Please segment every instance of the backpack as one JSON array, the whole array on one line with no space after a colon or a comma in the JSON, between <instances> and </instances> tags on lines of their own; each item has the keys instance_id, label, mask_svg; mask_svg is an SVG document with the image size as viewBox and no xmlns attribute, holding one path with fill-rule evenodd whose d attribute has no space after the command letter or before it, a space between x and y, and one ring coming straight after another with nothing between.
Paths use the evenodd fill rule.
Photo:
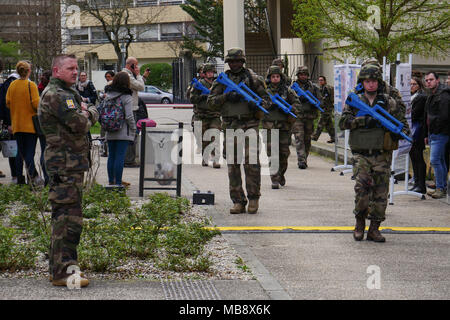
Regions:
<instances>
[{"instance_id":1,"label":"backpack","mask_svg":"<svg viewBox=\"0 0 450 320\"><path fill-rule=\"evenodd\" d=\"M109 99L107 98L100 103L98 108L99 116L99 121L101 125L102 129L108 132L115 132L121 129L125 121L124 107L120 98L120 96L113 99Z\"/></svg>"}]
</instances>

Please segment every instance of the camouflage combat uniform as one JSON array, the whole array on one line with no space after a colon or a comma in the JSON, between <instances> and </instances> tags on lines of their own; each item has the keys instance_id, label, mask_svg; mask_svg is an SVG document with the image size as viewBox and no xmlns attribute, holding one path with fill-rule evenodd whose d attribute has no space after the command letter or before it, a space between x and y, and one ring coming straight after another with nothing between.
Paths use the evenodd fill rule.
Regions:
<instances>
[{"instance_id":1,"label":"camouflage combat uniform","mask_svg":"<svg viewBox=\"0 0 450 320\"><path fill-rule=\"evenodd\" d=\"M88 133L91 127L98 119L98 113L94 106L88 109L89 119L81 112L81 97L76 91L66 85L63 81L56 78L51 78L50 83L43 92L38 111L39 120L46 138L47 143L44 153L46 167L50 179L49 184L50 188L48 197L52 208L52 231L49 264L50 272L55 280L67 277L66 271L68 266L77 264L77 247L79 243L82 230L82 189L84 172L88 170L90 165L89 156L89 144Z\"/></svg>"},{"instance_id":2,"label":"camouflage combat uniform","mask_svg":"<svg viewBox=\"0 0 450 320\"><path fill-rule=\"evenodd\" d=\"M305 169L307 166L307 158L308 158L311 146L311 139L314 132L314 120L317 118L320 111L305 98L301 97L300 99L301 105L299 112L299 116L293 127L293 131L295 138L296 148L299 168ZM309 91L322 103L322 98L319 87L308 80L302 84L298 79L297 82L301 89L305 91ZM307 67L299 67L297 71L297 75L302 72L308 72Z\"/></svg>"},{"instance_id":3,"label":"camouflage combat uniform","mask_svg":"<svg viewBox=\"0 0 450 320\"><path fill-rule=\"evenodd\" d=\"M320 91L323 99L322 107L325 111L320 113L320 118L316 130L313 135L312 140L318 140L324 127L326 129L330 137L330 143L334 142L335 138L335 131L333 122L334 118L334 88L329 85L325 85L320 87Z\"/></svg>"},{"instance_id":4,"label":"camouflage combat uniform","mask_svg":"<svg viewBox=\"0 0 450 320\"><path fill-rule=\"evenodd\" d=\"M225 86L215 81L212 86L210 94L207 101L211 108L220 111L222 118L222 127L225 133L224 146L224 157L227 161L229 181L230 198L234 204L241 204L244 208L248 200L257 200L260 198L261 168L259 158L259 125L264 113L256 107L248 103L242 98L235 102L229 101L225 92ZM270 99L265 89L263 81L251 70L242 67L238 72L234 73L229 70L226 73L230 80L237 84L243 81L249 88L263 99L266 107ZM251 136L256 136L256 144L250 143L251 139L245 138L245 146L237 143L237 138L227 143L227 129L230 129L237 133L241 130ZM243 54L243 50L238 48L231 48L228 52L225 62L237 58L242 59L245 63L245 58ZM237 161L243 158L243 153L245 157L244 167L247 198L242 187L241 168L241 164ZM234 144L234 150L228 150L226 144Z\"/></svg>"},{"instance_id":5,"label":"camouflage combat uniform","mask_svg":"<svg viewBox=\"0 0 450 320\"><path fill-rule=\"evenodd\" d=\"M385 220L385 215L389 186L390 169L392 157L392 150L397 148L395 141L400 138L391 133L370 116L357 117L358 109L346 105L343 109L342 116L339 122L340 130L350 129L349 143L353 154L353 173L355 180L355 205L354 212L357 223L355 230L359 227L360 233L364 234L364 222L366 218L371 219L371 225L369 229L368 240L373 221L377 232L380 223ZM358 95L363 102L372 107L376 104L381 106L397 119L403 123L403 132L409 136L409 127L404 112L394 99L379 91L372 105L363 93ZM378 79L381 86L381 72L370 68L362 68L358 80L359 82L365 79L373 78ZM384 242L384 238L380 236L378 242Z\"/></svg>"},{"instance_id":6,"label":"camouflage combat uniform","mask_svg":"<svg viewBox=\"0 0 450 320\"><path fill-rule=\"evenodd\" d=\"M288 166L288 160L290 153L290 149L289 149L292 132L292 126L296 119L290 115L281 110L276 104L272 104L269 110L270 114L265 114L263 121L263 128L267 130L266 135L264 135L267 154L270 160L269 166L273 189L278 189L279 185L285 186L285 178L284 176ZM298 111L301 106L299 99L293 90L289 88L282 77L280 83L276 84L270 83L270 75L276 73L282 75L280 68L276 66L271 66L267 76L268 84L267 92L271 95L279 94L286 102L292 106L291 112L298 117ZM278 155L271 155L272 148L271 133L272 129L279 129L279 151ZM278 157L278 165L272 168L273 162L273 157Z\"/></svg>"},{"instance_id":7,"label":"camouflage combat uniform","mask_svg":"<svg viewBox=\"0 0 450 320\"><path fill-rule=\"evenodd\" d=\"M201 121L202 125L202 138L206 131L210 129L214 129L221 130L222 125L220 115L220 111L211 109L207 103L207 99L208 95L202 94L201 90L193 88L190 95L190 100L194 107L197 111L197 121ZM202 155L204 160L203 164L206 166L210 155L204 155L205 148L211 143L215 142L215 138L213 135L210 141L202 139ZM198 81L204 86L210 90L213 84L204 79L202 79ZM211 154L211 155L214 160L214 165L217 169L221 165L218 165L218 159L216 159L219 155L216 156L214 149ZM203 68L204 73L205 72L210 70L214 71L214 66L211 67L208 63Z\"/></svg>"}]
</instances>

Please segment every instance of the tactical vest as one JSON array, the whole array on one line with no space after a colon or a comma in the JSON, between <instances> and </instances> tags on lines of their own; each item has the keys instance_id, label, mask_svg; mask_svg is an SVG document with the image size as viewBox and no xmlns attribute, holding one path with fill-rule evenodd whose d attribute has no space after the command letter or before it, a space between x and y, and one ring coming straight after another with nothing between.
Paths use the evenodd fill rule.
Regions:
<instances>
[{"instance_id":1,"label":"tactical vest","mask_svg":"<svg viewBox=\"0 0 450 320\"><path fill-rule=\"evenodd\" d=\"M248 103L246 102L241 102L233 103L226 101L223 106L221 110L221 113L222 117L252 117L254 112L248 107Z\"/></svg>"},{"instance_id":2,"label":"tactical vest","mask_svg":"<svg viewBox=\"0 0 450 320\"><path fill-rule=\"evenodd\" d=\"M361 128L355 129L350 131L349 144L352 150L383 150L384 143L384 139L385 129L376 127L378 128Z\"/></svg>"},{"instance_id":3,"label":"tactical vest","mask_svg":"<svg viewBox=\"0 0 450 320\"><path fill-rule=\"evenodd\" d=\"M385 141L386 138L390 138L390 134L382 127L377 127L373 128L363 128L351 129L349 139L349 144L352 150L360 150L364 151L373 150L393 150L391 146L387 146L387 141ZM384 96L386 101L385 106L389 101L389 97Z\"/></svg>"}]
</instances>

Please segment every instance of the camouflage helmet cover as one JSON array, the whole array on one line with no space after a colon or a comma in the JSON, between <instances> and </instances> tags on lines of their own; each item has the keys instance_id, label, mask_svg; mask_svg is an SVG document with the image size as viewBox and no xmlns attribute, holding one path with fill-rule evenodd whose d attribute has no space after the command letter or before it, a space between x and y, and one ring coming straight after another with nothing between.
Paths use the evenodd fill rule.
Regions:
<instances>
[{"instance_id":1,"label":"camouflage helmet cover","mask_svg":"<svg viewBox=\"0 0 450 320\"><path fill-rule=\"evenodd\" d=\"M272 65L283 67L284 67L284 62L281 58L277 58L272 61Z\"/></svg>"},{"instance_id":2,"label":"camouflage helmet cover","mask_svg":"<svg viewBox=\"0 0 450 320\"><path fill-rule=\"evenodd\" d=\"M366 64L368 65L363 66L360 71L358 77L358 83L364 81L362 80L371 79L375 79L379 81L380 83L383 82L381 68L375 65L371 64Z\"/></svg>"},{"instance_id":3,"label":"camouflage helmet cover","mask_svg":"<svg viewBox=\"0 0 450 320\"><path fill-rule=\"evenodd\" d=\"M307 66L299 66L296 71L296 75L297 75L301 73L309 75L309 70Z\"/></svg>"},{"instance_id":4,"label":"camouflage helmet cover","mask_svg":"<svg viewBox=\"0 0 450 320\"><path fill-rule=\"evenodd\" d=\"M236 47L237 48L232 48L228 49L227 54L225 58L225 63L229 62L231 60L241 60L245 63L246 62L244 50Z\"/></svg>"},{"instance_id":5,"label":"camouflage helmet cover","mask_svg":"<svg viewBox=\"0 0 450 320\"><path fill-rule=\"evenodd\" d=\"M372 57L373 58L369 58L363 61L363 64L362 62L361 67L363 67L367 65L374 65L380 68L381 68L381 66L378 60L377 59Z\"/></svg>"},{"instance_id":6,"label":"camouflage helmet cover","mask_svg":"<svg viewBox=\"0 0 450 320\"><path fill-rule=\"evenodd\" d=\"M216 69L214 64L210 63L205 63L203 66L203 73L208 72L206 71L211 71L216 72Z\"/></svg>"},{"instance_id":7,"label":"camouflage helmet cover","mask_svg":"<svg viewBox=\"0 0 450 320\"><path fill-rule=\"evenodd\" d=\"M277 74L281 75L283 74L281 68L277 65L273 65L271 66L270 66L267 72L267 78L268 78L273 74Z\"/></svg>"}]
</instances>

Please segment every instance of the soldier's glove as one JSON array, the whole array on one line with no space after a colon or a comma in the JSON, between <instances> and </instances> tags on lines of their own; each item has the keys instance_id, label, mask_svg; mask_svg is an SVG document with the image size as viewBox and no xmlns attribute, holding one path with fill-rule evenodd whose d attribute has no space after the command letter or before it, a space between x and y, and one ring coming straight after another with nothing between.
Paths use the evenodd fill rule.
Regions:
<instances>
[{"instance_id":1,"label":"soldier's glove","mask_svg":"<svg viewBox=\"0 0 450 320\"><path fill-rule=\"evenodd\" d=\"M299 99L301 103L307 103L308 101L308 99L303 96L299 96Z\"/></svg>"},{"instance_id":2,"label":"soldier's glove","mask_svg":"<svg viewBox=\"0 0 450 320\"><path fill-rule=\"evenodd\" d=\"M268 110L275 110L279 107L274 103L273 103L269 106Z\"/></svg>"},{"instance_id":3,"label":"soldier's glove","mask_svg":"<svg viewBox=\"0 0 450 320\"><path fill-rule=\"evenodd\" d=\"M401 136L392 132L389 132L393 141L396 142L400 140L401 139L403 139Z\"/></svg>"},{"instance_id":4,"label":"soldier's glove","mask_svg":"<svg viewBox=\"0 0 450 320\"><path fill-rule=\"evenodd\" d=\"M366 123L366 119L365 116L355 117L351 124L351 127L352 129L361 128L365 127Z\"/></svg>"},{"instance_id":5,"label":"soldier's glove","mask_svg":"<svg viewBox=\"0 0 450 320\"><path fill-rule=\"evenodd\" d=\"M200 94L199 100L200 98L200 102L205 101L207 100L208 96L209 95L203 94L201 96Z\"/></svg>"},{"instance_id":6,"label":"soldier's glove","mask_svg":"<svg viewBox=\"0 0 450 320\"><path fill-rule=\"evenodd\" d=\"M232 91L225 94L226 100L230 102L235 103L239 102L241 99L241 97L237 92L233 91Z\"/></svg>"},{"instance_id":7,"label":"soldier's glove","mask_svg":"<svg viewBox=\"0 0 450 320\"><path fill-rule=\"evenodd\" d=\"M369 115L367 115L365 116L366 126L368 128L374 128L378 126L378 121Z\"/></svg>"},{"instance_id":8,"label":"soldier's glove","mask_svg":"<svg viewBox=\"0 0 450 320\"><path fill-rule=\"evenodd\" d=\"M251 101L249 101L248 104L249 109L253 111L255 111L259 110L255 102Z\"/></svg>"}]
</instances>

